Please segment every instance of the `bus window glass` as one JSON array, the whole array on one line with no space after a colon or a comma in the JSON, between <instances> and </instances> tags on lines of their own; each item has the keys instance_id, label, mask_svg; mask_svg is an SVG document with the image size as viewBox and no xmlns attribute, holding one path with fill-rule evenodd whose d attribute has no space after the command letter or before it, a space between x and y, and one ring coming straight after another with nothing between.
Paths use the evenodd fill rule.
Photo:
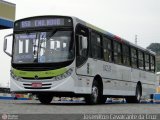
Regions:
<instances>
[{"instance_id":1,"label":"bus window glass","mask_svg":"<svg viewBox=\"0 0 160 120\"><path fill-rule=\"evenodd\" d=\"M156 57L152 56L150 58L151 63L150 61L151 65L151 71L154 72L155 72L155 58Z\"/></svg>"},{"instance_id":2,"label":"bus window glass","mask_svg":"<svg viewBox=\"0 0 160 120\"><path fill-rule=\"evenodd\" d=\"M138 64L140 69L144 69L144 61L143 52L142 51L138 51Z\"/></svg>"},{"instance_id":3,"label":"bus window glass","mask_svg":"<svg viewBox=\"0 0 160 120\"><path fill-rule=\"evenodd\" d=\"M102 53L101 40L100 35L96 34L97 33L92 32L91 37L91 42L92 46L91 44L92 50L91 49L92 53L92 57L96 59L102 59Z\"/></svg>"},{"instance_id":4,"label":"bus window glass","mask_svg":"<svg viewBox=\"0 0 160 120\"><path fill-rule=\"evenodd\" d=\"M76 66L78 67L84 64L85 60L86 61L88 57L88 44L89 30L85 27L81 25L77 25L76 32L76 53L77 51L76 58ZM65 46L66 46L66 44L62 44Z\"/></svg>"},{"instance_id":5,"label":"bus window glass","mask_svg":"<svg viewBox=\"0 0 160 120\"><path fill-rule=\"evenodd\" d=\"M131 56L132 58L131 59L132 67L137 68L137 50L135 48L131 48Z\"/></svg>"},{"instance_id":6,"label":"bus window glass","mask_svg":"<svg viewBox=\"0 0 160 120\"><path fill-rule=\"evenodd\" d=\"M123 64L127 66L130 66L130 61L129 48L127 45L122 45L123 51Z\"/></svg>"},{"instance_id":7,"label":"bus window glass","mask_svg":"<svg viewBox=\"0 0 160 120\"><path fill-rule=\"evenodd\" d=\"M107 39L109 38L104 37L103 40L103 47L104 59L105 61L110 62L112 61L112 55L111 44L111 40Z\"/></svg>"},{"instance_id":8,"label":"bus window glass","mask_svg":"<svg viewBox=\"0 0 160 120\"><path fill-rule=\"evenodd\" d=\"M149 55L147 54L145 54L145 69L146 71L150 71L149 60Z\"/></svg>"},{"instance_id":9,"label":"bus window glass","mask_svg":"<svg viewBox=\"0 0 160 120\"><path fill-rule=\"evenodd\" d=\"M114 62L118 64L121 64L122 62L122 58L121 55L122 57L121 52L121 44L117 42L114 41Z\"/></svg>"},{"instance_id":10,"label":"bus window glass","mask_svg":"<svg viewBox=\"0 0 160 120\"><path fill-rule=\"evenodd\" d=\"M62 62L67 61L73 59L73 50L68 48L73 48L69 45L73 45L71 43L71 36L72 32L70 31L58 31L53 34L53 32L52 31L48 32L50 31L46 32L42 32L28 33L16 34L15 37L15 41L14 46L17 46L14 48L14 52L13 61L15 63L45 63L58 62ZM63 43L66 43L66 47L64 48L63 47ZM17 48L19 48L19 51L17 51ZM66 50L64 52L63 48L64 49Z\"/></svg>"}]
</instances>

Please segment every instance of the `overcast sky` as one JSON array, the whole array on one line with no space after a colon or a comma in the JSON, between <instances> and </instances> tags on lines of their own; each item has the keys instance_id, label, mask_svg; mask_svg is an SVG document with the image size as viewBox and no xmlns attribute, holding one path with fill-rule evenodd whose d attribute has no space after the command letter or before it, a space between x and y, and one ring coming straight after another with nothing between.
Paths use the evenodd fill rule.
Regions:
<instances>
[{"instance_id":1,"label":"overcast sky","mask_svg":"<svg viewBox=\"0 0 160 120\"><path fill-rule=\"evenodd\" d=\"M16 20L22 18L31 16L44 15L65 15L74 16L79 18L94 25L107 31L117 35L133 43L135 42L135 35L138 35L138 45L145 48L151 43L156 43L160 42L160 0L6 0L16 4ZM11 30L5 30L0 32L0 62L1 60L0 66L1 70L0 75L1 76L0 83L4 86L6 86L9 79L10 60L9 56L5 55L2 50L3 46L3 36L13 31Z\"/></svg>"}]
</instances>

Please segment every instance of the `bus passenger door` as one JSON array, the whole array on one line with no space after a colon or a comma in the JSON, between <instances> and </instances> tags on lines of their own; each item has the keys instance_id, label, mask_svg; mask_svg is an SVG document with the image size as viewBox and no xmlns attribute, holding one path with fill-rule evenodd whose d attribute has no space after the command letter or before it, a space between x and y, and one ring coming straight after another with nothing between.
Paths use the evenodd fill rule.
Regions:
<instances>
[{"instance_id":1,"label":"bus passenger door","mask_svg":"<svg viewBox=\"0 0 160 120\"><path fill-rule=\"evenodd\" d=\"M88 55L88 40L89 36L88 38L89 34L88 29L83 26L79 24L78 26L77 24L76 31L76 60L77 74L83 75L87 75L87 68L86 68L87 66L86 61L87 63Z\"/></svg>"},{"instance_id":2,"label":"bus passenger door","mask_svg":"<svg viewBox=\"0 0 160 120\"><path fill-rule=\"evenodd\" d=\"M76 85L79 91L80 90L82 92L86 92L89 87L87 83L88 79L87 77L88 73L87 67L88 67L87 61L88 59L88 46L89 36L89 32L88 28L85 27L85 26L78 24L76 27L76 72L78 77L77 80Z\"/></svg>"}]
</instances>

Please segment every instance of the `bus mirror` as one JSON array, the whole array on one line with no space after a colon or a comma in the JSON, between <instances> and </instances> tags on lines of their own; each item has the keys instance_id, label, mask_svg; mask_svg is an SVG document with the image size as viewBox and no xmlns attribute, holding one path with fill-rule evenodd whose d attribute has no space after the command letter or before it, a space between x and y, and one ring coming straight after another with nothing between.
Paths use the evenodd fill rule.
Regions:
<instances>
[{"instance_id":1,"label":"bus mirror","mask_svg":"<svg viewBox=\"0 0 160 120\"><path fill-rule=\"evenodd\" d=\"M13 38L13 34L10 34L4 37L4 42L3 51L8 55L11 57L12 55L12 44ZM6 41L10 40L9 41L9 42Z\"/></svg>"}]
</instances>

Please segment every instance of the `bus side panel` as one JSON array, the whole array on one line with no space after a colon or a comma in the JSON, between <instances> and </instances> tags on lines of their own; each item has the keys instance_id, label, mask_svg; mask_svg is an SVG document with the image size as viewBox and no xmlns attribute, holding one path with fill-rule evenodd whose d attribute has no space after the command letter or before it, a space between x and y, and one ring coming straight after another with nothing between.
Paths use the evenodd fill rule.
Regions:
<instances>
[{"instance_id":1,"label":"bus side panel","mask_svg":"<svg viewBox=\"0 0 160 120\"><path fill-rule=\"evenodd\" d=\"M108 63L104 62L103 65L105 69L106 67L108 68L103 71L103 75L102 76L108 79L104 79L104 95L117 95L126 96L130 96L134 94L134 86L135 86L133 82L131 80L131 68L129 67L124 66L111 63ZM109 81L111 82L108 82Z\"/></svg>"},{"instance_id":2,"label":"bus side panel","mask_svg":"<svg viewBox=\"0 0 160 120\"><path fill-rule=\"evenodd\" d=\"M142 78L141 76L142 88L142 96L145 97L149 97L151 93L152 94L155 93L155 89L156 87L155 82L156 84L155 74L154 73L142 71L141 73L142 75L141 74Z\"/></svg>"},{"instance_id":3,"label":"bus side panel","mask_svg":"<svg viewBox=\"0 0 160 120\"><path fill-rule=\"evenodd\" d=\"M153 73L140 70L132 68L131 76L131 80L135 82L136 83L134 87L134 88L136 92L136 86L139 80L141 82L142 86L142 95L143 97L148 96L151 94L153 94L155 90L155 74Z\"/></svg>"},{"instance_id":4,"label":"bus side panel","mask_svg":"<svg viewBox=\"0 0 160 120\"><path fill-rule=\"evenodd\" d=\"M91 93L91 89L93 80L96 75L100 75L103 81L103 94L106 95L115 95L130 96L134 96L136 92L136 86L139 80L142 84L142 94L143 96L151 94L155 89L154 83L155 83L154 79L156 74L132 68L124 66L106 62L101 60L96 60L92 58L88 58L88 59L85 64L84 63L81 67L77 68L78 80L77 84L78 88L77 93L78 91L80 92L87 93L87 94Z\"/></svg>"},{"instance_id":5,"label":"bus side panel","mask_svg":"<svg viewBox=\"0 0 160 120\"><path fill-rule=\"evenodd\" d=\"M103 81L103 94L106 95L121 95L125 96L132 95L135 93L134 89L133 89L135 85L130 81L131 73L130 75L131 68L123 66L105 62L106 61L97 60L90 58L89 58L85 64L78 68L77 69L78 80L77 85L82 90L78 90L88 93L92 92L91 91L92 84L93 80L96 75L100 75Z\"/></svg>"},{"instance_id":6,"label":"bus side panel","mask_svg":"<svg viewBox=\"0 0 160 120\"><path fill-rule=\"evenodd\" d=\"M91 93L91 89L93 80L92 72L90 68L90 66L94 67L92 68L95 69L95 66L91 64L90 60L88 59L84 64L79 67L76 68L76 72L77 76L76 81L76 91L74 92L79 93L89 94ZM88 70L89 68L89 70L89 73Z\"/></svg>"}]
</instances>

